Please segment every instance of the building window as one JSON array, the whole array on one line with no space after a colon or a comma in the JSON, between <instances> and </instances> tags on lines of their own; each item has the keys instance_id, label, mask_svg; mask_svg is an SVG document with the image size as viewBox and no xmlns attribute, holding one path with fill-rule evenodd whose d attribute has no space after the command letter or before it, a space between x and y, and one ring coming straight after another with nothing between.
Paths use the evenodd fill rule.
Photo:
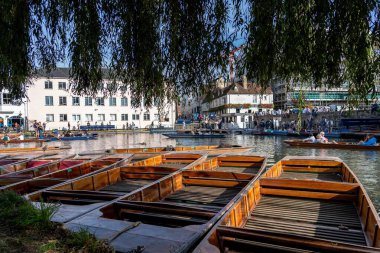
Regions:
<instances>
[{"instance_id":1,"label":"building window","mask_svg":"<svg viewBox=\"0 0 380 253\"><path fill-rule=\"evenodd\" d=\"M67 121L67 114L60 114L60 121L62 122Z\"/></svg>"},{"instance_id":2,"label":"building window","mask_svg":"<svg viewBox=\"0 0 380 253\"><path fill-rule=\"evenodd\" d=\"M144 119L144 121L150 121L150 114L148 113L144 113L143 117Z\"/></svg>"},{"instance_id":3,"label":"building window","mask_svg":"<svg viewBox=\"0 0 380 253\"><path fill-rule=\"evenodd\" d=\"M124 97L122 97L121 100L121 106L128 106L128 98Z\"/></svg>"},{"instance_id":4,"label":"building window","mask_svg":"<svg viewBox=\"0 0 380 253\"><path fill-rule=\"evenodd\" d=\"M98 114L98 121L105 121L105 114Z\"/></svg>"},{"instance_id":5,"label":"building window","mask_svg":"<svg viewBox=\"0 0 380 253\"><path fill-rule=\"evenodd\" d=\"M159 99L158 98L154 98L153 101L153 106L157 107L159 104Z\"/></svg>"},{"instance_id":6,"label":"building window","mask_svg":"<svg viewBox=\"0 0 380 253\"><path fill-rule=\"evenodd\" d=\"M12 101L11 96L9 93L3 93L3 104L11 104Z\"/></svg>"},{"instance_id":7,"label":"building window","mask_svg":"<svg viewBox=\"0 0 380 253\"><path fill-rule=\"evenodd\" d=\"M91 114L85 114L86 121L88 121L92 122L93 120L93 115Z\"/></svg>"},{"instance_id":8,"label":"building window","mask_svg":"<svg viewBox=\"0 0 380 253\"><path fill-rule=\"evenodd\" d=\"M76 121L74 122L79 121L81 120L81 118L80 114L73 114L72 117L73 121Z\"/></svg>"},{"instance_id":9,"label":"building window","mask_svg":"<svg viewBox=\"0 0 380 253\"><path fill-rule=\"evenodd\" d=\"M114 97L110 97L109 100L109 106L116 106L116 98Z\"/></svg>"},{"instance_id":10,"label":"building window","mask_svg":"<svg viewBox=\"0 0 380 253\"><path fill-rule=\"evenodd\" d=\"M60 95L59 100L59 105L62 106L66 106L67 104L67 97L61 97Z\"/></svg>"},{"instance_id":11,"label":"building window","mask_svg":"<svg viewBox=\"0 0 380 253\"><path fill-rule=\"evenodd\" d=\"M92 97L85 97L85 106L92 106Z\"/></svg>"},{"instance_id":12,"label":"building window","mask_svg":"<svg viewBox=\"0 0 380 253\"><path fill-rule=\"evenodd\" d=\"M121 120L124 121L128 121L128 114L121 114Z\"/></svg>"},{"instance_id":13,"label":"building window","mask_svg":"<svg viewBox=\"0 0 380 253\"><path fill-rule=\"evenodd\" d=\"M54 114L46 114L46 122L54 122Z\"/></svg>"},{"instance_id":14,"label":"building window","mask_svg":"<svg viewBox=\"0 0 380 253\"><path fill-rule=\"evenodd\" d=\"M110 114L110 121L117 121L117 114Z\"/></svg>"},{"instance_id":15,"label":"building window","mask_svg":"<svg viewBox=\"0 0 380 253\"><path fill-rule=\"evenodd\" d=\"M80 98L78 97L73 97L72 100L72 105L75 106L79 106L80 104Z\"/></svg>"},{"instance_id":16,"label":"building window","mask_svg":"<svg viewBox=\"0 0 380 253\"><path fill-rule=\"evenodd\" d=\"M139 120L139 114L132 114L132 120Z\"/></svg>"},{"instance_id":17,"label":"building window","mask_svg":"<svg viewBox=\"0 0 380 253\"><path fill-rule=\"evenodd\" d=\"M236 109L236 113L240 113L240 109Z\"/></svg>"},{"instance_id":18,"label":"building window","mask_svg":"<svg viewBox=\"0 0 380 253\"><path fill-rule=\"evenodd\" d=\"M53 106L53 96L45 96L45 105L48 106Z\"/></svg>"},{"instance_id":19,"label":"building window","mask_svg":"<svg viewBox=\"0 0 380 253\"><path fill-rule=\"evenodd\" d=\"M96 105L100 106L104 106L105 105L104 101L104 97L97 97L96 100Z\"/></svg>"},{"instance_id":20,"label":"building window","mask_svg":"<svg viewBox=\"0 0 380 253\"><path fill-rule=\"evenodd\" d=\"M66 82L58 82L58 89L61 90L66 90Z\"/></svg>"},{"instance_id":21,"label":"building window","mask_svg":"<svg viewBox=\"0 0 380 253\"><path fill-rule=\"evenodd\" d=\"M45 81L45 89L52 89L53 87L52 82L50 81Z\"/></svg>"}]
</instances>

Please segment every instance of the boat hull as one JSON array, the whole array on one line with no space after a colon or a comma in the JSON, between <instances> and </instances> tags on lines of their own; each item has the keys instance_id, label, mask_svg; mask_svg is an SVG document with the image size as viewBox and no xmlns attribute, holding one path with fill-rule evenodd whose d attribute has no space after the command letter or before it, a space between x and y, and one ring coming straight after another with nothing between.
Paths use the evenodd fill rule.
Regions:
<instances>
[{"instance_id":1,"label":"boat hull","mask_svg":"<svg viewBox=\"0 0 380 253\"><path fill-rule=\"evenodd\" d=\"M345 142L340 142L336 144L332 143L312 143L299 141L291 140L286 140L283 142L293 147L314 148L321 148L325 149L326 148L335 149L339 149L360 150L367 150L380 151L380 146L370 146L355 144L353 144Z\"/></svg>"},{"instance_id":2,"label":"boat hull","mask_svg":"<svg viewBox=\"0 0 380 253\"><path fill-rule=\"evenodd\" d=\"M82 140L93 140L97 139L97 137L91 136L74 136L72 137L62 137L58 138L54 137L46 140L47 141L59 141L59 140L63 141L67 141Z\"/></svg>"},{"instance_id":3,"label":"boat hull","mask_svg":"<svg viewBox=\"0 0 380 253\"><path fill-rule=\"evenodd\" d=\"M202 134L198 135L194 134L162 134L165 136L169 138L202 138L207 138L205 139L212 138L225 138L225 135L221 134Z\"/></svg>"}]
</instances>

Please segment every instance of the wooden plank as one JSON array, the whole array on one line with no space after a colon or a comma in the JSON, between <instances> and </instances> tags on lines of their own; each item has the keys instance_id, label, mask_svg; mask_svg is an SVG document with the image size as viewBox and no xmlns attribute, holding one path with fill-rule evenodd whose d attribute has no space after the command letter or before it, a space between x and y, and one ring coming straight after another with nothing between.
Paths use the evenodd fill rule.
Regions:
<instances>
[{"instance_id":1,"label":"wooden plank","mask_svg":"<svg viewBox=\"0 0 380 253\"><path fill-rule=\"evenodd\" d=\"M348 193L346 192L353 193L359 189L360 185L355 183L327 182L323 181L305 180L280 179L279 179L261 179L260 182L261 187L277 188L290 189L295 189L316 190L320 190L326 192L339 192Z\"/></svg>"},{"instance_id":2,"label":"wooden plank","mask_svg":"<svg viewBox=\"0 0 380 253\"><path fill-rule=\"evenodd\" d=\"M201 177L208 178L219 178L223 180L224 179L247 180L251 180L256 176L252 174L251 175L247 174L238 173L230 172L209 171L184 171L183 174L184 177L193 177L197 178Z\"/></svg>"},{"instance_id":3,"label":"wooden plank","mask_svg":"<svg viewBox=\"0 0 380 253\"><path fill-rule=\"evenodd\" d=\"M102 172L97 174L96 173L93 177L92 175L93 181L93 190L98 190L108 185L109 185L107 174L107 172Z\"/></svg>"},{"instance_id":4,"label":"wooden plank","mask_svg":"<svg viewBox=\"0 0 380 253\"><path fill-rule=\"evenodd\" d=\"M241 163L250 162L262 162L266 159L264 157L258 156L252 156L246 155L248 156L230 155L226 155L228 156L224 156L218 157L218 161L223 162L243 162Z\"/></svg>"},{"instance_id":5,"label":"wooden plank","mask_svg":"<svg viewBox=\"0 0 380 253\"><path fill-rule=\"evenodd\" d=\"M231 181L217 180L197 179L188 179L184 178L183 180L183 184L198 185L207 186L224 187L228 188L235 187L243 187L249 182L247 181L241 181L243 180L237 181Z\"/></svg>"},{"instance_id":6,"label":"wooden plank","mask_svg":"<svg viewBox=\"0 0 380 253\"><path fill-rule=\"evenodd\" d=\"M179 169L166 167L157 166L159 167L144 166L141 166L137 167L120 167L121 172L168 172L168 173L177 171Z\"/></svg>"},{"instance_id":7,"label":"wooden plank","mask_svg":"<svg viewBox=\"0 0 380 253\"><path fill-rule=\"evenodd\" d=\"M378 252L378 249L363 246L359 246L351 244L342 243L334 241L334 242L327 240L314 238L314 237L301 236L286 234L286 232L282 233L276 232L269 232L261 230L253 229L245 229L221 226L217 229L217 233L220 239L223 239L224 236L228 237L237 238L249 241L257 241L259 242L277 245L300 248L320 252L336 252L359 253L363 252L367 253L372 252Z\"/></svg>"},{"instance_id":8,"label":"wooden plank","mask_svg":"<svg viewBox=\"0 0 380 253\"><path fill-rule=\"evenodd\" d=\"M183 215L191 217L199 217L203 218L210 219L214 217L215 213L206 211L205 210L201 211L194 210L182 207L176 206L171 206L167 205L166 207L162 206L153 206L145 204L137 203L138 204L133 203L117 202L114 205L118 208L122 209L137 210L142 211L159 213L166 214Z\"/></svg>"},{"instance_id":9,"label":"wooden plank","mask_svg":"<svg viewBox=\"0 0 380 253\"><path fill-rule=\"evenodd\" d=\"M330 167L338 167L342 166L342 162L338 161L328 160L307 160L299 159L301 160L296 159L294 160L281 160L282 165L300 165L311 166Z\"/></svg>"},{"instance_id":10,"label":"wooden plank","mask_svg":"<svg viewBox=\"0 0 380 253\"><path fill-rule=\"evenodd\" d=\"M262 165L262 163L250 162L242 162L236 161L238 162L234 162L230 161L232 162L219 162L219 166L221 167L225 166L223 167L256 167L260 168Z\"/></svg>"},{"instance_id":11,"label":"wooden plank","mask_svg":"<svg viewBox=\"0 0 380 253\"><path fill-rule=\"evenodd\" d=\"M123 210L120 211L121 218L135 220L150 224L162 224L169 225L169 224L177 226L183 226L192 225L203 224L207 222L206 220L203 220L185 217L184 218L171 216L154 214L142 213L130 212Z\"/></svg>"},{"instance_id":12,"label":"wooden plank","mask_svg":"<svg viewBox=\"0 0 380 253\"><path fill-rule=\"evenodd\" d=\"M354 201L357 197L354 195L343 194L337 193L314 192L310 191L303 191L289 190L279 189L265 188L261 188L261 194L268 195L282 196L297 197L303 198L320 199L333 200L350 201Z\"/></svg>"},{"instance_id":13,"label":"wooden plank","mask_svg":"<svg viewBox=\"0 0 380 253\"><path fill-rule=\"evenodd\" d=\"M341 168L320 167L299 167L283 166L283 171L287 171L304 172L311 172L328 173L339 173L341 172Z\"/></svg>"},{"instance_id":14,"label":"wooden plank","mask_svg":"<svg viewBox=\"0 0 380 253\"><path fill-rule=\"evenodd\" d=\"M93 189L93 184L92 177L85 177L87 178L83 178L80 180L72 182L73 191L74 190L82 190L86 189L89 190Z\"/></svg>"}]
</instances>

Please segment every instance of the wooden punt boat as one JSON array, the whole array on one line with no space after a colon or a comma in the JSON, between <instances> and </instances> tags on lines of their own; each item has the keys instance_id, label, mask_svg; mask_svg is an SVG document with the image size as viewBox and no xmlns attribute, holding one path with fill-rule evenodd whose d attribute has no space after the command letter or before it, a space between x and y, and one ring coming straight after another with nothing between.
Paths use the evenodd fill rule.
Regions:
<instances>
[{"instance_id":1,"label":"wooden punt boat","mask_svg":"<svg viewBox=\"0 0 380 253\"><path fill-rule=\"evenodd\" d=\"M333 143L313 143L305 142L294 140L286 140L283 142L293 147L317 148L327 148L340 149L361 150L367 150L380 151L380 146L373 146L359 145L358 143L352 144L354 143L344 142L339 142L335 144Z\"/></svg>"},{"instance_id":2,"label":"wooden punt boat","mask_svg":"<svg viewBox=\"0 0 380 253\"><path fill-rule=\"evenodd\" d=\"M224 156L208 158L203 157L184 167L151 183L113 200L103 207L71 220L64 225L70 229L86 228L100 238L108 239L117 252L129 252L140 246L144 247L144 252L185 252L207 232L238 198L239 194L250 181L265 168L266 158L237 155ZM237 170L241 172L242 168L252 168L244 173L231 172ZM168 155L179 155L175 153Z\"/></svg>"},{"instance_id":3,"label":"wooden punt boat","mask_svg":"<svg viewBox=\"0 0 380 253\"><path fill-rule=\"evenodd\" d=\"M93 140L97 139L97 136L70 136L66 137L59 137L61 138L54 137L47 139L44 140L46 141L66 141L83 140Z\"/></svg>"},{"instance_id":4,"label":"wooden punt boat","mask_svg":"<svg viewBox=\"0 0 380 253\"><path fill-rule=\"evenodd\" d=\"M116 166L127 164L131 155L112 155L110 156L100 156L76 157L72 159L64 161L67 165L71 164L71 166L59 169L59 164L54 164L51 166L41 168L41 169L22 172L13 177L8 177L0 180L3 185L0 190L11 190L23 195L25 195L40 191L40 190L67 182L69 182L74 179L86 176L101 170L112 168ZM28 177L28 176L32 178L26 180L21 177ZM12 181L9 185L6 180Z\"/></svg>"},{"instance_id":5,"label":"wooden punt boat","mask_svg":"<svg viewBox=\"0 0 380 253\"><path fill-rule=\"evenodd\" d=\"M193 251L197 253L202 252L317 252L379 252L380 248L379 217L372 203L363 187L347 165L338 158L316 157L285 157L262 175L261 179L252 181L249 187L239 198L231 208Z\"/></svg>"},{"instance_id":6,"label":"wooden punt boat","mask_svg":"<svg viewBox=\"0 0 380 253\"><path fill-rule=\"evenodd\" d=\"M0 149L0 153L19 152L37 152L54 151L58 151L62 150L71 149L71 146L65 145L67 146L47 146L46 148L42 147L36 147L18 148L20 147L14 148L10 148Z\"/></svg>"},{"instance_id":7,"label":"wooden punt boat","mask_svg":"<svg viewBox=\"0 0 380 253\"><path fill-rule=\"evenodd\" d=\"M0 179L6 177L14 176L23 172L38 171L46 167L50 167L57 164L58 168L64 168L73 165L72 160L66 161L69 159L75 156L75 155L64 156L60 155L43 155L31 158L19 161L19 162L2 165L0 169Z\"/></svg>"},{"instance_id":8,"label":"wooden punt boat","mask_svg":"<svg viewBox=\"0 0 380 253\"><path fill-rule=\"evenodd\" d=\"M5 157L0 160L0 177L1 177L7 174L11 173L28 168L32 168L41 164L35 161L38 160L42 160L42 162L49 158L53 157L58 154L56 153L49 153L45 154L21 154L9 155Z\"/></svg>"},{"instance_id":9,"label":"wooden punt boat","mask_svg":"<svg viewBox=\"0 0 380 253\"><path fill-rule=\"evenodd\" d=\"M217 146L213 145L215 146L181 146L171 147L173 146L161 147L139 148L116 149L109 149L105 151L108 153L157 153L161 152L184 151L206 151L209 153L207 154L214 153L219 154L223 153L240 152L244 152L249 151L253 149L253 147L245 147L237 146L225 147Z\"/></svg>"},{"instance_id":10,"label":"wooden punt boat","mask_svg":"<svg viewBox=\"0 0 380 253\"><path fill-rule=\"evenodd\" d=\"M22 140L16 139L11 139L7 141L5 141L1 139L0 142L0 143L4 144L15 143L19 144L20 143L40 143L45 141L37 138L33 138L31 139L26 139Z\"/></svg>"},{"instance_id":11,"label":"wooden punt boat","mask_svg":"<svg viewBox=\"0 0 380 253\"><path fill-rule=\"evenodd\" d=\"M102 171L61 184L30 194L25 196L33 201L38 201L42 198L45 202L60 202L63 206L55 216L60 222L67 221L106 204L110 201L116 199L136 190L172 173L182 169L200 160L204 155L196 153L177 153L173 154L156 155L145 160L132 161L129 164ZM73 212L67 213L68 208Z\"/></svg>"}]
</instances>

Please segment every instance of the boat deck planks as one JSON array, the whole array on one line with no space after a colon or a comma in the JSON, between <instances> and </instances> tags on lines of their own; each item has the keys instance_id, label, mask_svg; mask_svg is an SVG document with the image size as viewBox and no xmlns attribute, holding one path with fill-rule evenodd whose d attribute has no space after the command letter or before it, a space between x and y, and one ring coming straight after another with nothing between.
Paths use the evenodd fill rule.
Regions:
<instances>
[{"instance_id":1,"label":"boat deck planks","mask_svg":"<svg viewBox=\"0 0 380 253\"><path fill-rule=\"evenodd\" d=\"M366 246L366 240L361 225L359 217L353 204L345 202L335 202L320 200L307 200L299 198L284 197L268 196L264 196L254 210L243 227L249 229L262 230L276 232L286 231L298 235L303 235L317 238L356 244Z\"/></svg>"},{"instance_id":2,"label":"boat deck planks","mask_svg":"<svg viewBox=\"0 0 380 253\"><path fill-rule=\"evenodd\" d=\"M380 220L363 187L347 165L338 158L320 157L285 157L263 174L261 178L253 183L251 188L241 196L194 250L195 253L204 252L324 252L328 251L355 252L379 252L380 238L379 230Z\"/></svg>"}]
</instances>

